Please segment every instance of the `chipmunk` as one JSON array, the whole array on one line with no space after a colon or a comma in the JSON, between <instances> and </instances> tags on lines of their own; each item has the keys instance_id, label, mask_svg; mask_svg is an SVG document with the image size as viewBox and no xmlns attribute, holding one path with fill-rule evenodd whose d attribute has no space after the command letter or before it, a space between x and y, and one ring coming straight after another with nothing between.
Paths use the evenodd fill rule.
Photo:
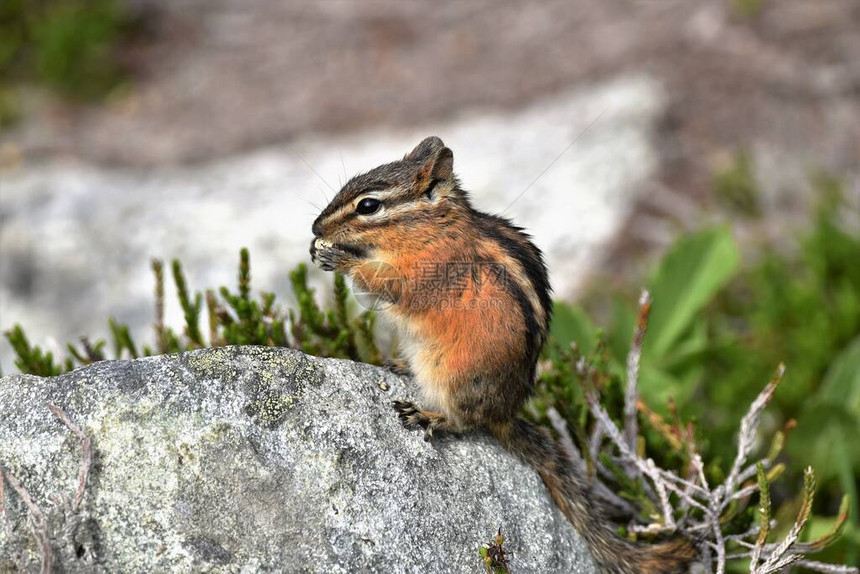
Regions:
<instances>
[{"instance_id":1,"label":"chipmunk","mask_svg":"<svg viewBox=\"0 0 860 574\"><path fill-rule=\"evenodd\" d=\"M608 573L685 572L696 556L692 545L684 539L643 547L618 537L589 492L588 483L560 449L548 431L517 416L534 391L537 361L548 332L552 310L551 289L543 256L524 231L504 218L476 210L453 172L453 154L438 137L428 137L403 158L351 178L312 224L311 260L324 270L334 270L351 277L357 287L384 300L383 312L398 329L404 357L423 396L423 407L402 400L392 403L405 427L423 430L428 441L437 431L460 431L482 427L537 470L558 506L586 541L601 571Z\"/></svg>"}]
</instances>

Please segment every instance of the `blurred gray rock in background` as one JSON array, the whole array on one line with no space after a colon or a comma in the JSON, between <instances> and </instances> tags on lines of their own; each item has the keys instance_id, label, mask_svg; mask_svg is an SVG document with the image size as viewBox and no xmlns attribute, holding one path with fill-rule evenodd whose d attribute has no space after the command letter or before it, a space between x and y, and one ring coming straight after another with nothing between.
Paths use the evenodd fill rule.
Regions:
<instances>
[{"instance_id":1,"label":"blurred gray rock in background","mask_svg":"<svg viewBox=\"0 0 860 574\"><path fill-rule=\"evenodd\" d=\"M484 112L456 120L396 131L378 130L343 136L318 136L237 156L186 167L154 168L101 168L74 162L61 162L4 174L0 208L0 327L7 329L19 321L34 341L62 353L62 344L82 336L106 337L108 316L130 324L136 337L150 342L153 317L153 279L148 265L151 257L182 259L192 289L235 284L239 248L250 247L254 288L288 294L288 270L307 260L313 219L347 177L403 156L427 135L437 134L454 150L455 168L479 208L508 215L528 230L547 254L556 293L570 296L596 262L602 246L612 240L658 162L652 142L664 99L659 87L644 77L628 77L593 88L562 94L515 113ZM183 324L171 281L168 287L167 324ZM0 359L6 372L11 368L10 346L0 343ZM332 277L319 274L318 281L330 284Z\"/></svg>"},{"instance_id":2,"label":"blurred gray rock in background","mask_svg":"<svg viewBox=\"0 0 860 574\"><path fill-rule=\"evenodd\" d=\"M860 6L857 0L720 0L643 2L639 0L468 0L440 4L398 0L348 1L119 0L146 17L149 42L134 48L136 76L99 106L75 107L46 97L20 125L0 134L0 237L0 329L22 321L35 341L54 349L79 335L104 336L108 314L130 323L138 337L151 318L149 256L184 259L193 286L208 287L232 280L238 247L251 246L257 286L284 294L288 268L305 258L312 215L346 176L401 155L425 135L438 134L454 149L456 166L480 207L510 214L547 250L557 296L569 299L597 268L604 288L672 239L678 231L732 218L711 194L713 174L730 166L737 150L748 150L762 188L763 226L750 234L790 238L813 204L809 173L827 169L860 194ZM0 340L0 365L11 370L9 345ZM173 324L179 313L174 305L167 310Z\"/></svg>"},{"instance_id":3,"label":"blurred gray rock in background","mask_svg":"<svg viewBox=\"0 0 860 574\"><path fill-rule=\"evenodd\" d=\"M311 358L293 350L231 347L130 361L103 362L51 379L15 375L0 380L0 465L17 478L48 517L56 568L66 572L152 572L167 571L252 572L483 572L477 549L502 528L514 573L591 573L595 571L583 542L554 505L538 476L482 432L424 442L422 434L402 429L389 401L412 396L407 381L377 368L345 361ZM81 449L79 440L46 408L55 403L92 439L94 462L73 541L64 538L59 512L49 500L52 495L71 494L76 488ZM12 571L17 560L34 569L39 559L20 496L7 485L4 502L11 524L0 528L0 571Z\"/></svg>"}]
</instances>

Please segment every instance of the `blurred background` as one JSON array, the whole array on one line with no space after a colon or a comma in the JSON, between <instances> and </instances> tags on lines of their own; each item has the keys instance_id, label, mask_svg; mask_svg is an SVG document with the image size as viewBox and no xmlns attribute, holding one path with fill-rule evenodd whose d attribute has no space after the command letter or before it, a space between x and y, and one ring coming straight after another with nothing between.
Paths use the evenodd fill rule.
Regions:
<instances>
[{"instance_id":1,"label":"blurred background","mask_svg":"<svg viewBox=\"0 0 860 574\"><path fill-rule=\"evenodd\" d=\"M455 169L481 209L506 214L531 231L548 258L559 307L556 335L586 346L601 328L613 353L624 357L639 287L651 285L667 331L644 357L643 395L659 410L673 399L684 417L702 422L711 455L729 457L737 421L780 360L789 368L767 423L772 431L797 418L787 462L792 481L807 462L820 471L819 531L827 531L844 492L852 493L851 527L835 553L856 565L860 540L857 499L860 411L860 4L855 0L588 0L420 2L416 0L231 1L209 0L3 0L0 17L0 329L22 323L32 342L62 355L66 341L107 336L107 317L127 323L138 338L149 338L153 317L151 257L182 259L193 289L233 283L239 247L250 247L255 287L289 297L288 271L307 258L311 222L344 181L355 173L400 157L427 135L439 135L454 152ZM0 356L3 373L15 372L13 348L3 339ZM181 323L180 306L168 297L167 323ZM331 280L311 273L317 285Z\"/></svg>"}]
</instances>

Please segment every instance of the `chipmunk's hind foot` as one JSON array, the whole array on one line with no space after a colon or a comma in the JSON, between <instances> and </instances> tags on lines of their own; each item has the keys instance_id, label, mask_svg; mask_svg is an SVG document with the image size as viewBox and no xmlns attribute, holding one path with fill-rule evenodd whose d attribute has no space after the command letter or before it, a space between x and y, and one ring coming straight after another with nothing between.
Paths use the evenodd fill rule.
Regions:
<instances>
[{"instance_id":1,"label":"chipmunk's hind foot","mask_svg":"<svg viewBox=\"0 0 860 574\"><path fill-rule=\"evenodd\" d=\"M413 403L409 401L395 400L391 404L397 412L401 422L405 428L411 430L424 429L424 440L429 441L432 437L435 431L455 430L444 415L440 413L420 409Z\"/></svg>"}]
</instances>

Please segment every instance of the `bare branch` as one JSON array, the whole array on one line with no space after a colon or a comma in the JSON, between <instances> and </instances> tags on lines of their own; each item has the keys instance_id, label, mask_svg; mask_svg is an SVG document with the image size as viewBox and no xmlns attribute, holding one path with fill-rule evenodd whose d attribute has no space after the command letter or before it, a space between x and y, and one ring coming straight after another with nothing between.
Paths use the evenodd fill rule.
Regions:
<instances>
[{"instance_id":1,"label":"bare branch","mask_svg":"<svg viewBox=\"0 0 860 574\"><path fill-rule=\"evenodd\" d=\"M4 483L8 483L21 499L28 511L27 519L41 555L41 573L46 574L51 573L54 562L54 554L52 546L52 532L54 541L62 534L69 550L74 553L74 541L75 533L80 522L79 511L85 492L92 464L92 447L90 438L56 405L50 404L48 409L74 433L81 443L82 455L78 472L77 488L72 495L50 495L49 498L57 509L46 515L14 474L0 468L0 513L11 533L11 527L5 504ZM59 555L64 555L62 548Z\"/></svg>"},{"instance_id":2,"label":"bare branch","mask_svg":"<svg viewBox=\"0 0 860 574\"><path fill-rule=\"evenodd\" d=\"M630 351L627 358L627 380L625 392L624 413L625 426L624 431L628 446L634 453L637 449L638 429L637 411L638 393L638 376L643 342L647 327L651 304L650 294L647 290L643 290L640 296L638 318Z\"/></svg>"},{"instance_id":3,"label":"bare branch","mask_svg":"<svg viewBox=\"0 0 860 574\"><path fill-rule=\"evenodd\" d=\"M710 491L706 488L697 485L691 481L678 476L673 472L662 469L658 469L661 477L662 477L666 480L676 483L684 487L691 492L699 496L706 497L710 495Z\"/></svg>"},{"instance_id":4,"label":"bare branch","mask_svg":"<svg viewBox=\"0 0 860 574\"><path fill-rule=\"evenodd\" d=\"M669 501L666 484L664 483L653 459L648 458L646 462L646 466L648 470L647 474L651 479L657 492L662 508L664 523L667 529L674 530L675 526L674 516L674 512Z\"/></svg>"},{"instance_id":5,"label":"bare branch","mask_svg":"<svg viewBox=\"0 0 860 574\"><path fill-rule=\"evenodd\" d=\"M605 433L599 421L595 424L590 438L589 439L589 449L592 460L597 460L600 449Z\"/></svg>"},{"instance_id":6,"label":"bare branch","mask_svg":"<svg viewBox=\"0 0 860 574\"><path fill-rule=\"evenodd\" d=\"M717 568L716 569L717 574L724 574L726 566L726 556L725 541L721 530L721 526L719 522L719 511L715 509L713 504L710 515L707 518L711 525L715 543Z\"/></svg>"},{"instance_id":7,"label":"bare branch","mask_svg":"<svg viewBox=\"0 0 860 574\"><path fill-rule=\"evenodd\" d=\"M547 408L547 415L553 428L558 434L560 438L560 445L565 453L578 470L585 470L586 464L570 435L566 421L554 407Z\"/></svg>"},{"instance_id":8,"label":"bare branch","mask_svg":"<svg viewBox=\"0 0 860 574\"><path fill-rule=\"evenodd\" d=\"M675 527L670 527L657 523L653 523L646 525L633 525L628 529L632 532L639 534L655 535L660 534L670 534L675 531Z\"/></svg>"},{"instance_id":9,"label":"bare branch","mask_svg":"<svg viewBox=\"0 0 860 574\"><path fill-rule=\"evenodd\" d=\"M733 491L742 467L746 461L753 446L763 410L770 401L785 371L785 366L780 364L771 380L750 406L748 413L742 419L739 436L738 451L729 475L724 484L724 491L729 492Z\"/></svg>"},{"instance_id":10,"label":"bare branch","mask_svg":"<svg viewBox=\"0 0 860 574\"><path fill-rule=\"evenodd\" d=\"M747 498L759 490L759 486L757 484L753 484L738 490L732 494L728 495L725 499L726 503L730 503L731 501L736 500Z\"/></svg>"},{"instance_id":11,"label":"bare branch","mask_svg":"<svg viewBox=\"0 0 860 574\"><path fill-rule=\"evenodd\" d=\"M17 477L7 470L4 473L6 480L19 496L24 503L37 525L41 525L46 522L44 514L39 507L33 500L26 489L21 484Z\"/></svg>"},{"instance_id":12,"label":"bare branch","mask_svg":"<svg viewBox=\"0 0 860 574\"><path fill-rule=\"evenodd\" d=\"M724 536L725 542L736 542L745 547L751 548L755 545L745 541L758 535L761 529L760 525L755 525L743 533ZM749 557L749 552L744 555Z\"/></svg>"},{"instance_id":13,"label":"bare branch","mask_svg":"<svg viewBox=\"0 0 860 574\"><path fill-rule=\"evenodd\" d=\"M664 482L652 459L643 460L630 450L623 438L621 432L609 416L603 407L597 403L596 397L591 393L586 393L592 413L603 427L607 434L618 448L624 458L631 463L644 475L650 478L658 495L663 514L664 525L674 530L675 523L671 506L668 499L667 488L681 494L680 489Z\"/></svg>"},{"instance_id":14,"label":"bare branch","mask_svg":"<svg viewBox=\"0 0 860 574\"><path fill-rule=\"evenodd\" d=\"M565 420L553 406L547 409L547 415L553 428L559 434L561 447L571 461L584 476L587 467L586 463L572 439ZM630 516L636 514L636 510L633 505L616 494L596 476L592 488L594 493L609 510L617 511L617 514Z\"/></svg>"},{"instance_id":15,"label":"bare branch","mask_svg":"<svg viewBox=\"0 0 860 574\"><path fill-rule=\"evenodd\" d=\"M772 466L772 462L767 459L764 459L753 464L748 465L738 476L737 481L738 484L742 483L757 475L757 466L760 462L766 471L768 469Z\"/></svg>"}]
</instances>

